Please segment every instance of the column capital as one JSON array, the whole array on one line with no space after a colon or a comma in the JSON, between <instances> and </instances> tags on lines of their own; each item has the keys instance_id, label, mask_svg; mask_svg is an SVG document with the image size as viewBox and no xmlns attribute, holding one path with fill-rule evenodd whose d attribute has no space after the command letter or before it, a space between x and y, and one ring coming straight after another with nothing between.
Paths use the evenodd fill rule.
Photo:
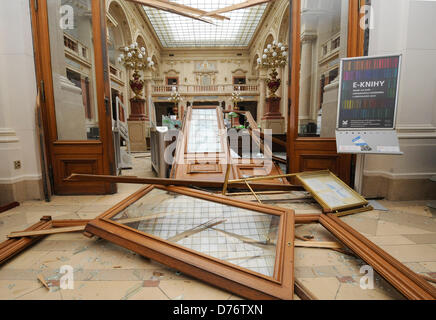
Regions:
<instances>
[{"instance_id":1,"label":"column capital","mask_svg":"<svg viewBox=\"0 0 436 320\"><path fill-rule=\"evenodd\" d=\"M317 33L313 31L305 31L301 34L300 39L302 43L310 43L317 39Z\"/></svg>"}]
</instances>

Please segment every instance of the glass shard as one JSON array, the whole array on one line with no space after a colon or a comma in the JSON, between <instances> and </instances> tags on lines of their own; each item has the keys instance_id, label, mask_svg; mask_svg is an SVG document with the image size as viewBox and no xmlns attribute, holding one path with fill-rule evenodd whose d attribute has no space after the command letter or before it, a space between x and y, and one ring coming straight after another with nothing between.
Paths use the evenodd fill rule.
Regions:
<instances>
[{"instance_id":1,"label":"glass shard","mask_svg":"<svg viewBox=\"0 0 436 320\"><path fill-rule=\"evenodd\" d=\"M274 277L274 269L276 257L276 247L280 217L187 196L169 192L155 188L136 202L115 216L112 220L143 232L207 255L270 277Z\"/></svg>"}]
</instances>

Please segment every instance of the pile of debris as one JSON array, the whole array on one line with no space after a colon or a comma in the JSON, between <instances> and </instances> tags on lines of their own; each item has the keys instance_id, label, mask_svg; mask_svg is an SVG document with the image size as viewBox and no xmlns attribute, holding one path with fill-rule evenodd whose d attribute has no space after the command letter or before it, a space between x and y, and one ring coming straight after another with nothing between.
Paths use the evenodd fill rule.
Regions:
<instances>
[{"instance_id":1,"label":"pile of debris","mask_svg":"<svg viewBox=\"0 0 436 320\"><path fill-rule=\"evenodd\" d=\"M118 183L144 184L144 187L95 219L91 220L53 220L49 217L44 217L36 224L23 231L10 233L8 240L0 244L0 265L49 234L68 232L82 232L89 237L97 236L198 279L248 299L293 299L294 293L302 299L317 299L294 276L294 247L325 248L356 256L362 259L408 299L425 300L436 300L436 290L426 279L412 271L341 220L339 216L372 210L367 201L328 171L286 175L229 180L227 174L224 182L211 182L188 180L82 175L72 175L68 181L96 181ZM293 210L266 204L261 199L262 194L283 194L291 190L305 190L322 206L324 213L296 215ZM295 225L322 224L339 242L325 242L295 235ZM296 177L303 187L290 184L263 184L258 181ZM255 201L237 200L235 195L253 195ZM205 188L215 188L213 192Z\"/></svg>"}]
</instances>

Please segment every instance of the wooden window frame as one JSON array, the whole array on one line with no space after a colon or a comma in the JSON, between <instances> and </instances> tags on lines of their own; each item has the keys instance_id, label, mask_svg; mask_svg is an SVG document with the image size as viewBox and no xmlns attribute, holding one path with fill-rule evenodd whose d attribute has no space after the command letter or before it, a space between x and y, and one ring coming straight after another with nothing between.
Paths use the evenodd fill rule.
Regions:
<instances>
[{"instance_id":1,"label":"wooden window frame","mask_svg":"<svg viewBox=\"0 0 436 320\"><path fill-rule=\"evenodd\" d=\"M238 295L250 299L281 299L292 300L294 293L294 214L293 210L232 199L223 196L182 187L169 187L149 185L133 194L86 225L85 232L95 235L163 264L176 269L181 272ZM273 277L269 277L187 248L164 240L110 220L114 216L146 195L155 188L196 198L276 216L280 216L279 231L276 249L276 258Z\"/></svg>"},{"instance_id":2,"label":"wooden window frame","mask_svg":"<svg viewBox=\"0 0 436 320\"><path fill-rule=\"evenodd\" d=\"M436 288L429 283L417 274L376 245L360 233L351 227L334 214L314 214L312 215L295 215L295 224L306 224L319 223L325 228L361 259L367 263L389 283L408 299L413 300L436 300Z\"/></svg>"},{"instance_id":3,"label":"wooden window frame","mask_svg":"<svg viewBox=\"0 0 436 320\"><path fill-rule=\"evenodd\" d=\"M302 0L290 0L290 4L289 8L291 17L289 37L289 59L288 63L289 73L288 99L287 143L288 163L287 167L289 172L293 172L308 171L303 167L302 156L310 157L322 154L330 157L331 161L336 163L337 169L335 173L344 181L348 184L352 184L352 176L351 172L352 162L356 160L353 155L337 154L336 137L325 138L319 137L301 137L298 132L299 128L298 124L299 112L300 78L301 49L301 41L300 37L301 29L301 4ZM364 15L359 11L361 6L366 4L366 0L348 0L348 20L347 57L355 57L363 55L364 49L364 31L360 27L360 20ZM317 170L326 169L318 166Z\"/></svg>"},{"instance_id":4,"label":"wooden window frame","mask_svg":"<svg viewBox=\"0 0 436 320\"><path fill-rule=\"evenodd\" d=\"M308 137L303 137L299 136L299 128L298 124L299 110L300 81L301 45L301 4L302 0L290 0L290 7L292 19L290 26L290 40L291 45L289 51L289 63L291 82L289 88L291 100L290 117L288 123L288 133L291 139L287 142L292 144L292 141L311 141L315 142L330 141L336 141L336 138ZM363 55L364 47L364 32L360 27L360 19L364 16L359 13L359 8L365 3L360 3L360 0L349 0L348 13L348 27L347 50L347 57L355 57ZM341 45L343 44L341 40Z\"/></svg>"}]
</instances>

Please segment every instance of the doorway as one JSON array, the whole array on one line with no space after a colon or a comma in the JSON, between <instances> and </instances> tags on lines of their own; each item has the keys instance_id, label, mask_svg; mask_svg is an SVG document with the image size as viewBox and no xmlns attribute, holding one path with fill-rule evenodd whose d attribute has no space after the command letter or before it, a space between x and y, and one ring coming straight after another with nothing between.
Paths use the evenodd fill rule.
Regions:
<instances>
[{"instance_id":1,"label":"doorway","mask_svg":"<svg viewBox=\"0 0 436 320\"><path fill-rule=\"evenodd\" d=\"M74 173L115 175L114 151L112 135L111 94L109 86L108 58L106 45L105 4L103 0L85 0L78 3L65 0L39 0L37 8L32 0L31 4L37 80L41 99L41 107L47 147L48 163L54 195L111 194L116 192L116 185L109 183L78 182L74 183L65 182L65 178Z\"/></svg>"},{"instance_id":2,"label":"doorway","mask_svg":"<svg viewBox=\"0 0 436 320\"><path fill-rule=\"evenodd\" d=\"M352 185L352 170L353 156L337 153L335 134L339 80L338 75L340 59L350 57L363 55L363 31L359 27L361 1L355 0L316 0L309 2L298 0L291 0L289 10L291 21L289 41L291 47L289 66L289 107L287 136L288 162L288 172L298 172L328 169L334 173L346 183Z\"/></svg>"}]
</instances>

